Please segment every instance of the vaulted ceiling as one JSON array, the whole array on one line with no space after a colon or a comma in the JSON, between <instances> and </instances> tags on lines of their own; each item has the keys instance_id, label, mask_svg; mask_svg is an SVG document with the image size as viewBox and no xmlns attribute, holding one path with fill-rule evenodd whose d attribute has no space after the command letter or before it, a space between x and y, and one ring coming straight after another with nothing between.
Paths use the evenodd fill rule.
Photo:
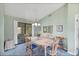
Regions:
<instances>
[{"instance_id":1,"label":"vaulted ceiling","mask_svg":"<svg viewBox=\"0 0 79 59\"><path fill-rule=\"evenodd\" d=\"M6 3L5 6L5 14L8 15L18 17L27 19L31 21L35 21L33 20L35 19L39 20L45 16L50 14L51 13L52 13L65 4L63 3L8 3L10 4Z\"/></svg>"}]
</instances>

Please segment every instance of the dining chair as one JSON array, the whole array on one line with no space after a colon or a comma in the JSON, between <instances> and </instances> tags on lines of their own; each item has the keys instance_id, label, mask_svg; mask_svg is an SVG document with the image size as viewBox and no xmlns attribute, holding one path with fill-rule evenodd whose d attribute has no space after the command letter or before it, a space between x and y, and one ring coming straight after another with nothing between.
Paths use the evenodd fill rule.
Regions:
<instances>
[{"instance_id":1,"label":"dining chair","mask_svg":"<svg viewBox=\"0 0 79 59\"><path fill-rule=\"evenodd\" d=\"M30 56L32 55L32 49L31 44L32 46L31 41L31 39L29 35L27 34L25 35L23 36L25 36L25 40L26 50L26 54Z\"/></svg>"},{"instance_id":2,"label":"dining chair","mask_svg":"<svg viewBox=\"0 0 79 59\"><path fill-rule=\"evenodd\" d=\"M60 48L62 50L61 55L63 54L63 49L64 49L63 45L64 45L63 41L64 37L58 36L56 36L54 41L52 45L52 55L55 56L57 55L57 49Z\"/></svg>"},{"instance_id":3,"label":"dining chair","mask_svg":"<svg viewBox=\"0 0 79 59\"><path fill-rule=\"evenodd\" d=\"M33 51L36 47L37 49L37 45L31 42L31 37L29 35L25 35L25 38L26 50L27 55L31 55L29 56L35 55L35 52Z\"/></svg>"},{"instance_id":4,"label":"dining chair","mask_svg":"<svg viewBox=\"0 0 79 59\"><path fill-rule=\"evenodd\" d=\"M63 45L64 45L63 41L64 37L58 36L57 36L53 38L53 43L49 46L47 48L47 54L49 55L56 56L58 54L58 50L62 50L61 53L62 56L63 54L63 49L64 49Z\"/></svg>"}]
</instances>

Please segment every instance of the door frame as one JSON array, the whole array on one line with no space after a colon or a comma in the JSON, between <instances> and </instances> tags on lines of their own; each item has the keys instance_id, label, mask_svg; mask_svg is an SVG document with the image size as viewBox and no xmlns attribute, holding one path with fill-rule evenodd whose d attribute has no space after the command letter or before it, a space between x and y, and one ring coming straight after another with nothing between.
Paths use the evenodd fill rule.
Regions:
<instances>
[{"instance_id":1,"label":"door frame","mask_svg":"<svg viewBox=\"0 0 79 59\"><path fill-rule=\"evenodd\" d=\"M79 49L79 40L78 35L79 35L78 31L79 27L79 14L77 15L75 15L75 54L76 56L78 54L78 50L76 49Z\"/></svg>"},{"instance_id":2,"label":"door frame","mask_svg":"<svg viewBox=\"0 0 79 59\"><path fill-rule=\"evenodd\" d=\"M17 33L17 31L18 21L14 20L14 39L15 45L18 44Z\"/></svg>"}]
</instances>

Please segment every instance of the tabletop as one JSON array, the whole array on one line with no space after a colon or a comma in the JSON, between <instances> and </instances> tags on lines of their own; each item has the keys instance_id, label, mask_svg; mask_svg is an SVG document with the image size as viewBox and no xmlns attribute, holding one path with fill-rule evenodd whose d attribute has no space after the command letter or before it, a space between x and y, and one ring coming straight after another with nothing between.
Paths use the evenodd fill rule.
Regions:
<instances>
[{"instance_id":1,"label":"tabletop","mask_svg":"<svg viewBox=\"0 0 79 59\"><path fill-rule=\"evenodd\" d=\"M38 40L33 43L40 45L45 46L47 45L48 46L52 44L53 42L53 40L45 38Z\"/></svg>"}]
</instances>

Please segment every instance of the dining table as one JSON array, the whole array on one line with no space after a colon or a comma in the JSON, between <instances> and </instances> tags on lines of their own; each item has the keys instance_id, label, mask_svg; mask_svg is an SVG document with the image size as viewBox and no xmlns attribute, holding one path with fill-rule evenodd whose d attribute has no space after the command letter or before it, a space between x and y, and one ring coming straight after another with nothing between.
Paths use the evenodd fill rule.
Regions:
<instances>
[{"instance_id":1,"label":"dining table","mask_svg":"<svg viewBox=\"0 0 79 59\"><path fill-rule=\"evenodd\" d=\"M47 48L49 45L50 47L53 42L53 40L51 39L45 38L41 38L41 39L33 41L33 43L35 43L36 44L44 47L45 56L47 56Z\"/></svg>"}]
</instances>

